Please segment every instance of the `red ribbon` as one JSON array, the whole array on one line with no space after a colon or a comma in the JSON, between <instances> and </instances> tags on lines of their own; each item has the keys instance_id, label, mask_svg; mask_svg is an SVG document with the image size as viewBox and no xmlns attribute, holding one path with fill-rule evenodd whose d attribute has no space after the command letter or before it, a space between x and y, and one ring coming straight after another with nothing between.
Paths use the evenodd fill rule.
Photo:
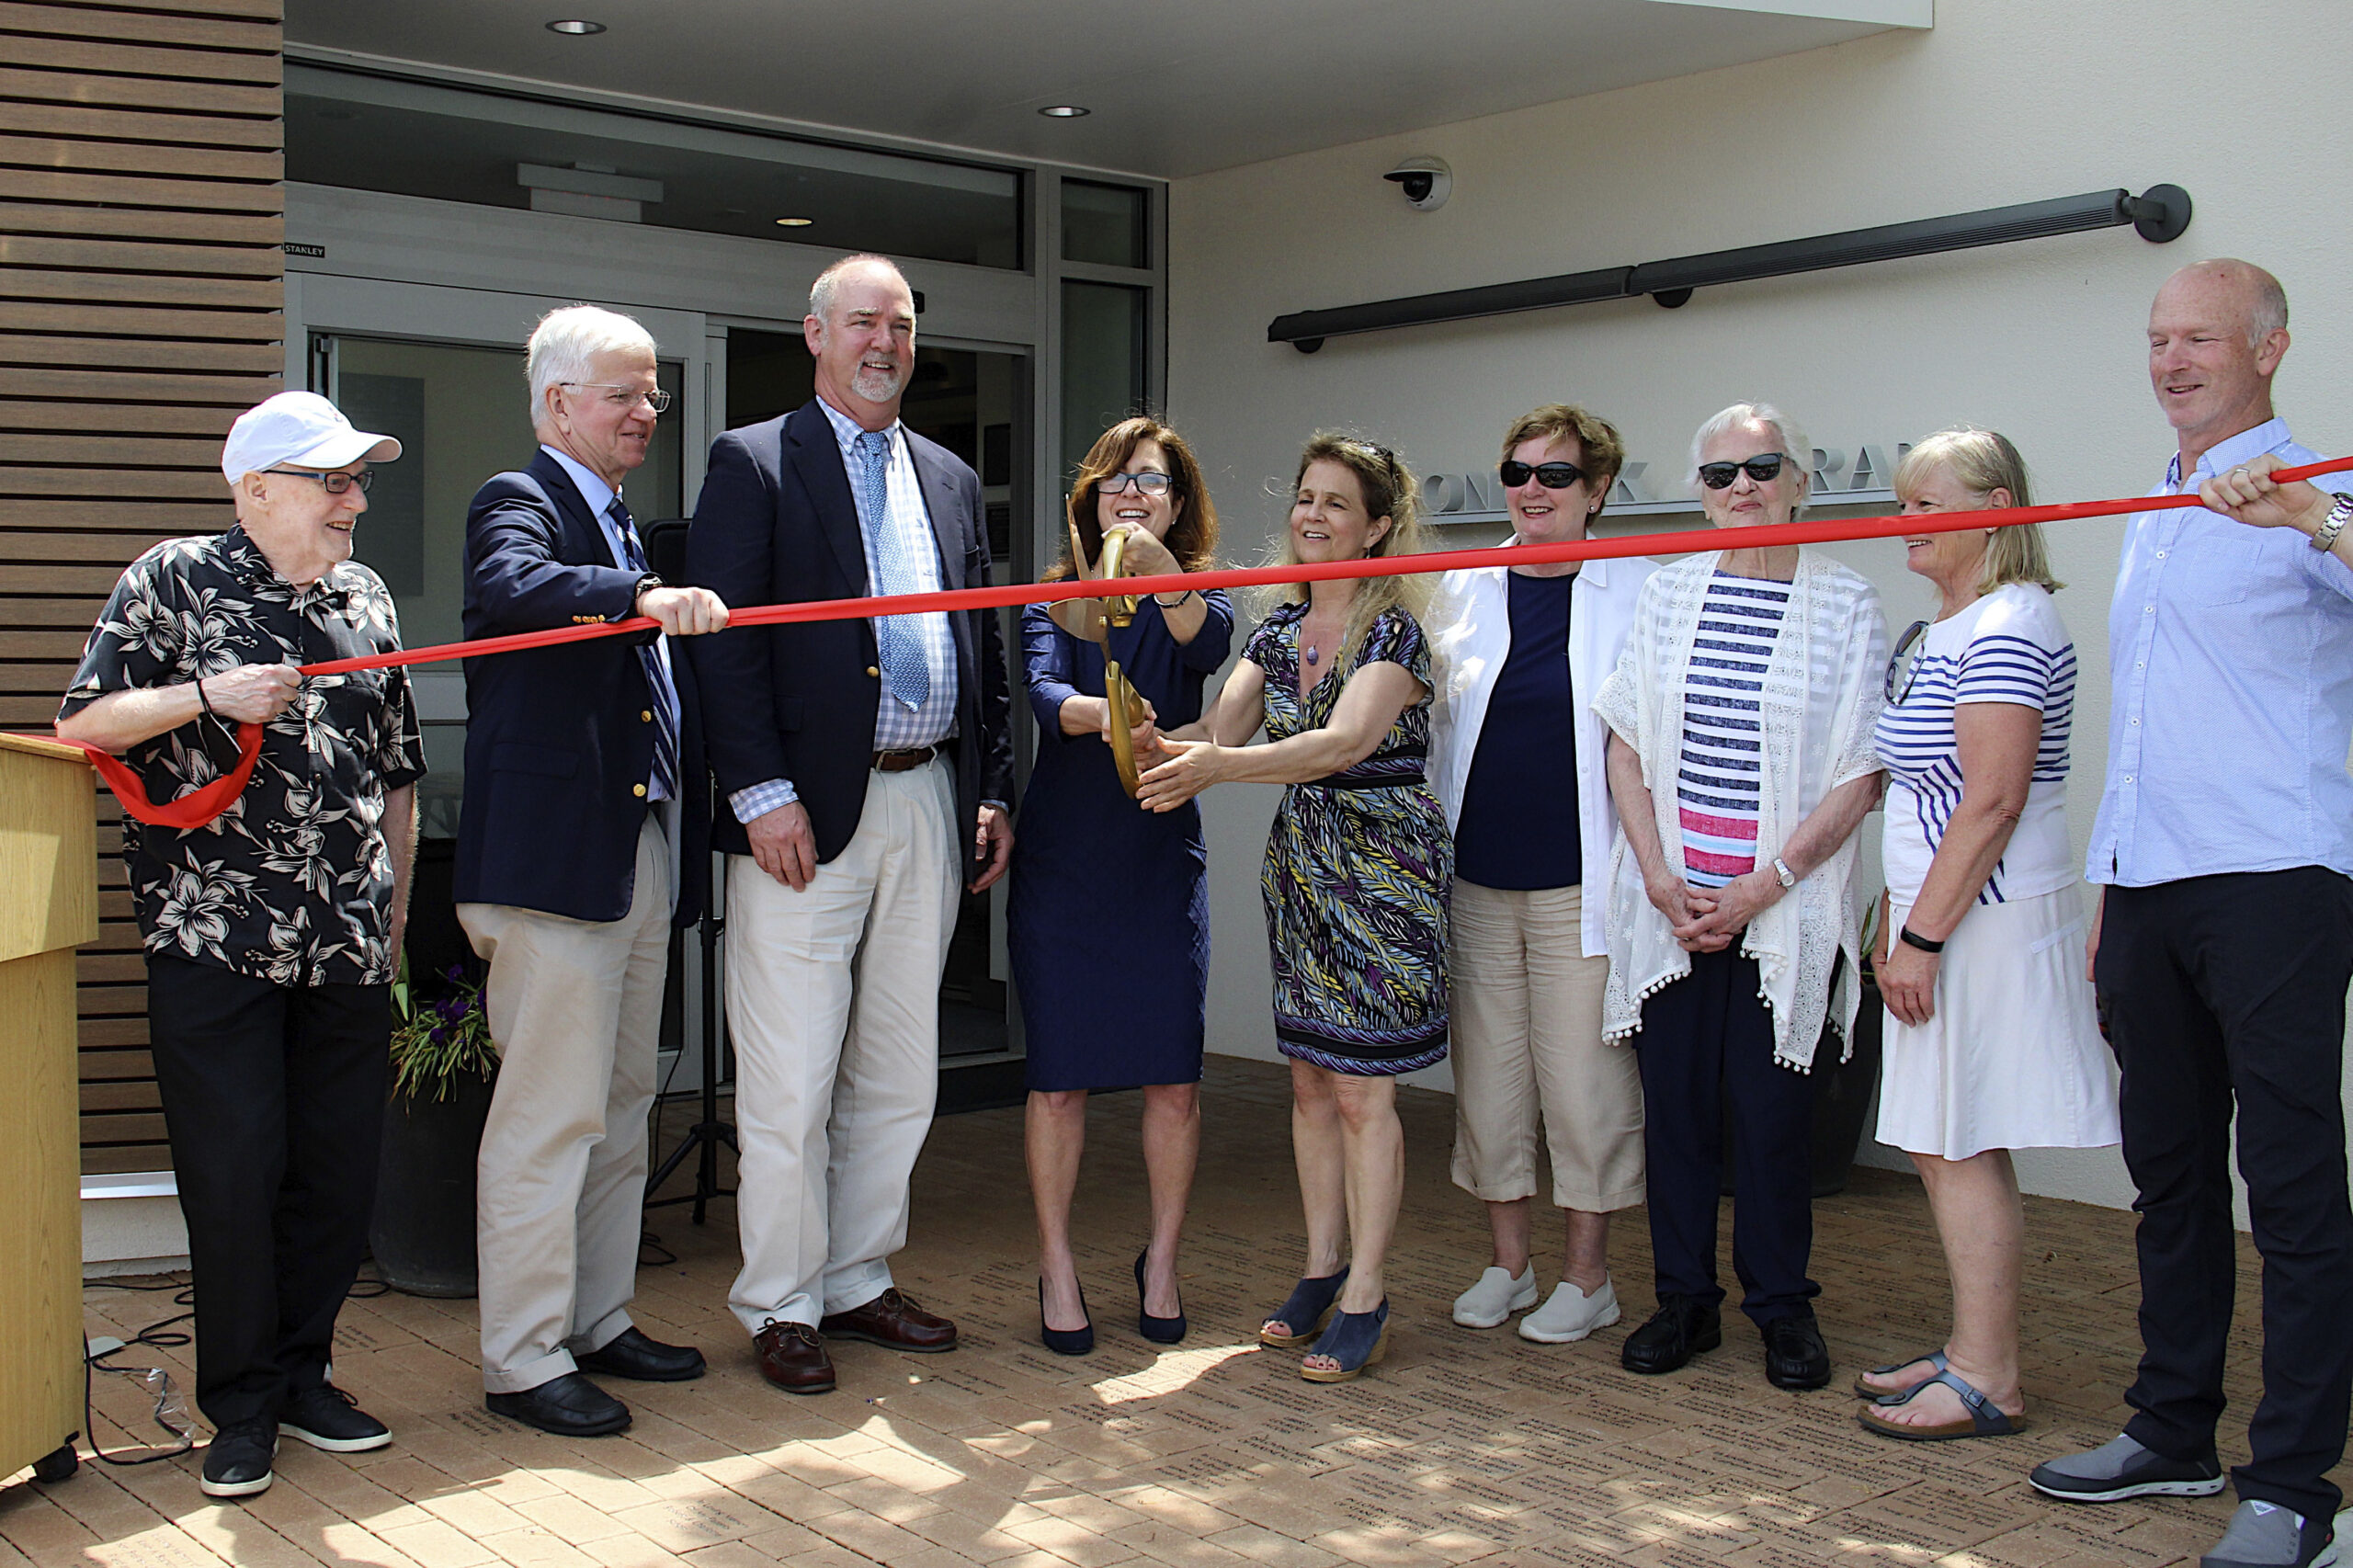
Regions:
<instances>
[{"instance_id":1,"label":"red ribbon","mask_svg":"<svg viewBox=\"0 0 2353 1568\"><path fill-rule=\"evenodd\" d=\"M1425 553L1416 555L1120 578L1125 595L1250 586L1710 551L1728 546L1757 549L2023 525L2202 506L2198 494L2189 493L2038 506L1755 526L1730 533L1713 528ZM730 608L730 628L995 608L1102 596L1101 581L1074 578L1054 582ZM163 806L150 803L135 774L97 747L81 745L131 815L156 825L186 828L205 825L233 803L252 773L262 736L259 725L240 724L240 761L232 774ZM445 662L657 630L657 621L640 617L344 659L302 667L307 676ZM2353 457L2277 470L2269 477L2281 484L2353 470Z\"/></svg>"}]
</instances>

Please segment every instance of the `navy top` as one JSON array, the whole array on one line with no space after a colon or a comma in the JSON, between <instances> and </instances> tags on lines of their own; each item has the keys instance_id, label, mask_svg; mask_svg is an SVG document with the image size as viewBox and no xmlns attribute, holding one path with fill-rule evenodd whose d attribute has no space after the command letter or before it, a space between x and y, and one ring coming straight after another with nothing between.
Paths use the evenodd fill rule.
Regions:
<instances>
[{"instance_id":1,"label":"navy top","mask_svg":"<svg viewBox=\"0 0 2353 1568\"><path fill-rule=\"evenodd\" d=\"M1508 572L1509 653L1493 688L1464 789L1456 831L1456 874L1465 881L1498 890L1535 890L1575 886L1583 880L1576 775L1575 713L1567 646L1574 576L1539 577Z\"/></svg>"}]
</instances>

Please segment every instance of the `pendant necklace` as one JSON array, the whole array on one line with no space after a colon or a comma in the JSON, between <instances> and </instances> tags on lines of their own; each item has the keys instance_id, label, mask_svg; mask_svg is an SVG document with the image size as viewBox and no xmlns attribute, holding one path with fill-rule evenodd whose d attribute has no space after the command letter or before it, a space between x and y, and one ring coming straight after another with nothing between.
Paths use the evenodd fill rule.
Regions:
<instances>
[{"instance_id":1,"label":"pendant necklace","mask_svg":"<svg viewBox=\"0 0 2353 1568\"><path fill-rule=\"evenodd\" d=\"M1311 643L1306 646L1304 650L1305 662L1311 666L1316 665L1319 659L1319 651L1316 646Z\"/></svg>"}]
</instances>

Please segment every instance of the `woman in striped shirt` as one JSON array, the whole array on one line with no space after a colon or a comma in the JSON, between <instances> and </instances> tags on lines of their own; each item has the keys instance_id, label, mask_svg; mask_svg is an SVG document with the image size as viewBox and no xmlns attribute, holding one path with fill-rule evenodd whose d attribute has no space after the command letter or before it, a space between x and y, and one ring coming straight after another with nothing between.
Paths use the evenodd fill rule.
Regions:
<instances>
[{"instance_id":1,"label":"woman in striped shirt","mask_svg":"<svg viewBox=\"0 0 2353 1568\"><path fill-rule=\"evenodd\" d=\"M1665 1373L1721 1343L1715 1237L1724 1121L1735 1131L1734 1256L1747 1313L1762 1332L1768 1380L1783 1388L1821 1388L1831 1375L1809 1279L1811 1067L1826 1023L1845 1038L1856 1014L1859 925L1850 889L1857 827L1878 797L1881 770L1871 747L1887 644L1876 593L1861 576L1813 549L1742 546L1735 533L1725 549L1666 566L1644 584L1629 643L1594 707L1613 733L1607 765L1620 821L1607 917L1611 971L1604 1004L1607 1039L1634 1038L1645 1098L1648 1191L1658 1310L1620 1351L1630 1371ZM1694 474L1709 520L1726 530L1792 521L1808 494L1810 446L1790 420L1768 405L1738 403L1710 419L1694 440Z\"/></svg>"},{"instance_id":2,"label":"woman in striped shirt","mask_svg":"<svg viewBox=\"0 0 2353 1568\"><path fill-rule=\"evenodd\" d=\"M1913 1440L2006 1435L2023 1429L2017 1340L2023 1221L2010 1149L2113 1145L2119 1138L2116 1099L2080 960L2084 919L2065 817L2065 779L2076 666L2074 646L2052 600L2055 589L2038 525L1919 534L1907 541L1907 565L1938 590L1937 617L1907 632L1890 668L1875 745L1890 774L1882 853L1890 903L1875 965L1889 1013L1878 1137L1912 1154L1943 1237L1954 1290L1953 1332L1940 1350L1868 1373L1856 1383L1866 1427ZM1904 457L1893 482L1907 516L2029 505L2024 464L2010 441L1993 432L1958 428L1929 437Z\"/></svg>"}]
</instances>

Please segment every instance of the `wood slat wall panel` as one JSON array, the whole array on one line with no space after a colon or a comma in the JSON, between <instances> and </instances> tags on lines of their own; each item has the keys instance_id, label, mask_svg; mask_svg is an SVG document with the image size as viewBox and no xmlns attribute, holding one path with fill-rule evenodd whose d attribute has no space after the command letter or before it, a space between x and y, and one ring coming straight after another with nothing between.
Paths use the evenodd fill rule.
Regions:
<instances>
[{"instance_id":1,"label":"wood slat wall panel","mask_svg":"<svg viewBox=\"0 0 2353 1568\"><path fill-rule=\"evenodd\" d=\"M33 730L50 723L93 620L123 565L163 538L221 528L232 516L217 465L220 440L237 412L276 391L284 362L282 40L279 0L0 0L0 724ZM100 936L77 958L85 1171L163 1169L170 1164L149 1058L143 962L120 859L120 811L102 790L98 804Z\"/></svg>"}]
</instances>

